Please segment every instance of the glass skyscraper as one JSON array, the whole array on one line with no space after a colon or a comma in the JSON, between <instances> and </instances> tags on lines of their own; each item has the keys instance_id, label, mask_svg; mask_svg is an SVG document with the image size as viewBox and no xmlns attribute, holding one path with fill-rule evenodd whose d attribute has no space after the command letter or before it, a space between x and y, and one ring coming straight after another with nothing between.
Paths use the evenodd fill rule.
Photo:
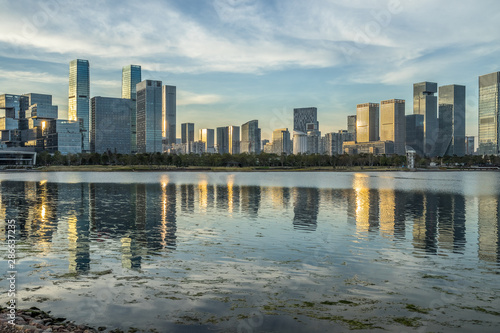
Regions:
<instances>
[{"instance_id":1,"label":"glass skyscraper","mask_svg":"<svg viewBox=\"0 0 500 333\"><path fill-rule=\"evenodd\" d=\"M229 127L219 127L216 129L217 133L217 150L219 154L224 154L229 153Z\"/></svg>"},{"instance_id":2,"label":"glass skyscraper","mask_svg":"<svg viewBox=\"0 0 500 333\"><path fill-rule=\"evenodd\" d=\"M424 132L424 115L414 114L406 115L406 145L414 149L418 155L423 156L424 152L423 144Z\"/></svg>"},{"instance_id":3,"label":"glass skyscraper","mask_svg":"<svg viewBox=\"0 0 500 333\"><path fill-rule=\"evenodd\" d=\"M76 59L70 62L69 85L69 100L68 117L70 121L79 121L82 135L82 152L90 152L89 139L89 133L90 129L89 124L90 112L89 108L90 94L90 85L89 64L88 60Z\"/></svg>"},{"instance_id":4,"label":"glass skyscraper","mask_svg":"<svg viewBox=\"0 0 500 333\"><path fill-rule=\"evenodd\" d=\"M137 141L136 119L137 115L136 111L136 85L141 82L141 66L137 65L130 65L122 67L122 99L129 99L133 101L130 115L131 143L131 152L137 152Z\"/></svg>"},{"instance_id":5,"label":"glass skyscraper","mask_svg":"<svg viewBox=\"0 0 500 333\"><path fill-rule=\"evenodd\" d=\"M381 101L380 118L380 124L381 128L380 133L380 141L394 141L394 150L395 154L402 155L406 155L405 147L406 133L405 104L405 100L393 99L391 100Z\"/></svg>"},{"instance_id":6,"label":"glass skyscraper","mask_svg":"<svg viewBox=\"0 0 500 333\"><path fill-rule=\"evenodd\" d=\"M419 114L424 116L424 124L423 151L426 156L432 156L436 155L435 147L438 135L437 104L437 97L434 95L437 91L437 83L429 82L414 83L414 105L413 109L415 114Z\"/></svg>"},{"instance_id":7,"label":"glass skyscraper","mask_svg":"<svg viewBox=\"0 0 500 333\"><path fill-rule=\"evenodd\" d=\"M437 155L442 156L446 155L451 156L455 155L460 156L465 156L465 108L466 90L465 86L459 85L448 85L439 87L439 133L437 146L439 149Z\"/></svg>"},{"instance_id":8,"label":"glass skyscraper","mask_svg":"<svg viewBox=\"0 0 500 333\"><path fill-rule=\"evenodd\" d=\"M167 146L169 146L176 143L176 86L163 85L162 90L162 116L163 120L162 137L166 138L166 142Z\"/></svg>"},{"instance_id":9,"label":"glass skyscraper","mask_svg":"<svg viewBox=\"0 0 500 333\"><path fill-rule=\"evenodd\" d=\"M240 127L238 126L229 126L228 129L228 133L229 153L232 154L239 154L240 152Z\"/></svg>"},{"instance_id":10,"label":"glass skyscraper","mask_svg":"<svg viewBox=\"0 0 500 333\"><path fill-rule=\"evenodd\" d=\"M241 134L240 153L251 153L260 154L261 130L258 126L258 120L253 120L246 123L241 126Z\"/></svg>"},{"instance_id":11,"label":"glass skyscraper","mask_svg":"<svg viewBox=\"0 0 500 333\"><path fill-rule=\"evenodd\" d=\"M111 98L98 96L91 99L91 123L90 142L91 152L102 153L108 152L123 154L131 154L131 130L130 132L131 120L130 116L132 109L132 105L137 104L130 99Z\"/></svg>"},{"instance_id":12,"label":"glass skyscraper","mask_svg":"<svg viewBox=\"0 0 500 333\"><path fill-rule=\"evenodd\" d=\"M479 141L478 154L492 154L497 155L500 151L499 145L500 139L500 134L498 129L500 113L500 72L490 73L479 77L479 103L478 107L479 115L479 124L478 139Z\"/></svg>"},{"instance_id":13,"label":"glass skyscraper","mask_svg":"<svg viewBox=\"0 0 500 333\"><path fill-rule=\"evenodd\" d=\"M357 113L356 140L361 143L365 142L378 141L379 139L379 103L364 103L357 105Z\"/></svg>"},{"instance_id":14,"label":"glass skyscraper","mask_svg":"<svg viewBox=\"0 0 500 333\"><path fill-rule=\"evenodd\" d=\"M137 84L137 153L147 153L162 152L162 98L161 94L162 90L162 81L145 80Z\"/></svg>"}]
</instances>

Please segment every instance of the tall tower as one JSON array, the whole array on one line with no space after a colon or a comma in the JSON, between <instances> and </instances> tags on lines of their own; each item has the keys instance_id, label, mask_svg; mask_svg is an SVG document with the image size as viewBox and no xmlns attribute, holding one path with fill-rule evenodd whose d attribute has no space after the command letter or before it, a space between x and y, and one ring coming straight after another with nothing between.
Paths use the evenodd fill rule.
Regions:
<instances>
[{"instance_id":1,"label":"tall tower","mask_svg":"<svg viewBox=\"0 0 500 333\"><path fill-rule=\"evenodd\" d=\"M357 105L357 115L356 142L364 142L379 141L379 103L364 103Z\"/></svg>"},{"instance_id":2,"label":"tall tower","mask_svg":"<svg viewBox=\"0 0 500 333\"><path fill-rule=\"evenodd\" d=\"M246 123L241 126L241 136L240 153L252 153L259 154L260 152L261 130L258 126L258 120L253 120Z\"/></svg>"},{"instance_id":3,"label":"tall tower","mask_svg":"<svg viewBox=\"0 0 500 333\"><path fill-rule=\"evenodd\" d=\"M395 154L402 155L406 154L405 146L406 136L405 102L405 100L394 99L381 102L380 117L381 128L380 135L380 141L394 141L394 150Z\"/></svg>"},{"instance_id":4,"label":"tall tower","mask_svg":"<svg viewBox=\"0 0 500 333\"><path fill-rule=\"evenodd\" d=\"M461 85L449 85L439 87L439 128L438 145L439 149L438 154L440 156L448 155L451 156L455 155L460 156L465 156L465 109L466 87Z\"/></svg>"},{"instance_id":5,"label":"tall tower","mask_svg":"<svg viewBox=\"0 0 500 333\"><path fill-rule=\"evenodd\" d=\"M167 146L169 146L176 143L176 86L164 85L162 88L162 117L163 121L162 136L166 138L166 142Z\"/></svg>"},{"instance_id":6,"label":"tall tower","mask_svg":"<svg viewBox=\"0 0 500 333\"><path fill-rule=\"evenodd\" d=\"M147 153L162 152L162 98L161 94L162 90L162 81L145 80L137 84L136 88L137 90L137 153Z\"/></svg>"},{"instance_id":7,"label":"tall tower","mask_svg":"<svg viewBox=\"0 0 500 333\"><path fill-rule=\"evenodd\" d=\"M229 126L228 129L228 136L229 150L229 154L239 154L240 152L240 127L238 126Z\"/></svg>"},{"instance_id":8,"label":"tall tower","mask_svg":"<svg viewBox=\"0 0 500 333\"><path fill-rule=\"evenodd\" d=\"M308 107L306 108L296 108L292 111L294 111L294 121L293 125L294 127L293 131L299 131L305 133L307 132L307 124L310 123L316 124L318 128L317 115L317 107Z\"/></svg>"},{"instance_id":9,"label":"tall tower","mask_svg":"<svg viewBox=\"0 0 500 333\"><path fill-rule=\"evenodd\" d=\"M479 115L479 126L478 139L479 143L478 154L491 154L498 155L500 151L499 143L500 141L499 123L500 109L500 72L496 72L490 74L479 76L479 103L478 107Z\"/></svg>"},{"instance_id":10,"label":"tall tower","mask_svg":"<svg viewBox=\"0 0 500 333\"><path fill-rule=\"evenodd\" d=\"M132 99L132 107L130 115L131 133L131 152L133 153L137 152L137 136L136 123L137 119L136 98L136 85L141 82L141 66L137 65L130 65L122 67L122 99Z\"/></svg>"},{"instance_id":11,"label":"tall tower","mask_svg":"<svg viewBox=\"0 0 500 333\"><path fill-rule=\"evenodd\" d=\"M216 129L217 135L217 139L216 137L217 143L217 149L219 154L224 154L229 153L229 127L225 126L227 127L219 127Z\"/></svg>"},{"instance_id":12,"label":"tall tower","mask_svg":"<svg viewBox=\"0 0 500 333\"><path fill-rule=\"evenodd\" d=\"M90 111L90 85L89 64L88 60L75 59L70 62L69 85L69 100L68 119L74 121L79 121L82 135L82 152L90 152L89 130L90 131L89 125Z\"/></svg>"},{"instance_id":13,"label":"tall tower","mask_svg":"<svg viewBox=\"0 0 500 333\"><path fill-rule=\"evenodd\" d=\"M352 134L353 138L352 142L353 141L356 141L356 130L357 116L355 115L349 115L347 118L347 132Z\"/></svg>"},{"instance_id":14,"label":"tall tower","mask_svg":"<svg viewBox=\"0 0 500 333\"><path fill-rule=\"evenodd\" d=\"M436 155L435 147L438 135L437 108L437 97L434 95L437 91L437 83L429 82L414 83L414 105L413 109L415 114L424 115L424 122L423 153L427 156L432 156Z\"/></svg>"}]
</instances>

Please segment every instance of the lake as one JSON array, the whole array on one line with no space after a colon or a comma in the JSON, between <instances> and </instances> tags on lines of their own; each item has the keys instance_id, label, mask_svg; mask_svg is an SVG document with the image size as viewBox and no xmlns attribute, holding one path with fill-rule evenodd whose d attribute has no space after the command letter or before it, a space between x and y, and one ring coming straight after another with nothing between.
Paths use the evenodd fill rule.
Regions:
<instances>
[{"instance_id":1,"label":"lake","mask_svg":"<svg viewBox=\"0 0 500 333\"><path fill-rule=\"evenodd\" d=\"M261 172L239 173L169 172L59 172L49 173L27 172L0 173L0 206L1 250L4 254L1 269L7 275L7 220L16 219L17 299L20 309L34 306L78 323L127 331L132 327L144 332L322 332L356 330L405 332L497 332L500 324L500 172ZM2 278L0 302L8 302L8 282Z\"/></svg>"}]
</instances>

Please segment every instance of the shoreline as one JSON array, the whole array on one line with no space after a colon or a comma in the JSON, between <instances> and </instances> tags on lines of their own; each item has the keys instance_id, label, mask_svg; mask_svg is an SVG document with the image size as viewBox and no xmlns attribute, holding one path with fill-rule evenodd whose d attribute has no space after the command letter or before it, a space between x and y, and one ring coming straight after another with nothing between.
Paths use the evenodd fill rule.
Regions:
<instances>
[{"instance_id":1,"label":"shoreline","mask_svg":"<svg viewBox=\"0 0 500 333\"><path fill-rule=\"evenodd\" d=\"M104 166L92 165L84 166L52 166L29 169L6 169L0 170L0 172L420 172L475 171L499 171L500 169L496 168L448 168L444 167L422 168L410 169L398 167L318 167L305 167L301 168L285 167L185 167L163 166L145 166L141 165L133 166L118 166L110 165Z\"/></svg>"}]
</instances>

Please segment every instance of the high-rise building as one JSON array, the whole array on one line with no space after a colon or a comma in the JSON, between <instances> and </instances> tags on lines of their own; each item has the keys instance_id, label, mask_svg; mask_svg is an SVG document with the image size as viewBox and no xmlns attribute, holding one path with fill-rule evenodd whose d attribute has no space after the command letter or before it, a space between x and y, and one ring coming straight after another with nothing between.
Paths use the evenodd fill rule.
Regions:
<instances>
[{"instance_id":1,"label":"high-rise building","mask_svg":"<svg viewBox=\"0 0 500 333\"><path fill-rule=\"evenodd\" d=\"M22 119L25 117L24 112L28 105L27 97L23 95L3 94L0 97L0 117L12 118L13 119Z\"/></svg>"},{"instance_id":2,"label":"high-rise building","mask_svg":"<svg viewBox=\"0 0 500 333\"><path fill-rule=\"evenodd\" d=\"M162 108L163 126L162 135L166 140L167 147L176 143L176 86L164 85L162 89ZM194 128L193 130L193 136L194 134Z\"/></svg>"},{"instance_id":3,"label":"high-rise building","mask_svg":"<svg viewBox=\"0 0 500 333\"><path fill-rule=\"evenodd\" d=\"M496 72L490 74L479 76L479 103L478 107L479 115L479 132L478 141L479 145L478 150L478 154L491 154L498 155L500 152L500 133L499 128L500 106L500 72Z\"/></svg>"},{"instance_id":4,"label":"high-rise building","mask_svg":"<svg viewBox=\"0 0 500 333\"><path fill-rule=\"evenodd\" d=\"M190 141L191 142L194 142L194 123L182 123L181 126L181 140L182 144L185 144L189 146Z\"/></svg>"},{"instance_id":5,"label":"high-rise building","mask_svg":"<svg viewBox=\"0 0 500 333\"><path fill-rule=\"evenodd\" d=\"M70 62L69 85L69 102L68 117L70 121L79 121L82 135L82 152L89 152L90 148L89 143L90 125L89 121L90 115L89 105L90 97L90 83L89 64L88 60L76 59Z\"/></svg>"},{"instance_id":6,"label":"high-rise building","mask_svg":"<svg viewBox=\"0 0 500 333\"><path fill-rule=\"evenodd\" d=\"M199 140L205 143L205 151L208 153L213 153L215 152L214 141L215 134L214 133L214 129L200 129L199 132Z\"/></svg>"},{"instance_id":7,"label":"high-rise building","mask_svg":"<svg viewBox=\"0 0 500 333\"><path fill-rule=\"evenodd\" d=\"M81 136L80 125L78 121L73 121L54 119L46 121L46 132L47 132L45 149L51 153L58 151L63 155L70 154L76 154L81 153Z\"/></svg>"},{"instance_id":8,"label":"high-rise building","mask_svg":"<svg viewBox=\"0 0 500 333\"><path fill-rule=\"evenodd\" d=\"M347 132L353 134L353 139L347 141L356 141L356 134L357 120L357 116L355 115L349 115L347 118Z\"/></svg>"},{"instance_id":9,"label":"high-rise building","mask_svg":"<svg viewBox=\"0 0 500 333\"><path fill-rule=\"evenodd\" d=\"M413 99L414 97L413 113L423 115L424 117L424 123L423 152L426 156L435 156L436 152L435 147L438 135L437 104L437 97L434 95L437 91L437 83L429 82L414 83L414 92Z\"/></svg>"},{"instance_id":10,"label":"high-rise building","mask_svg":"<svg viewBox=\"0 0 500 333\"><path fill-rule=\"evenodd\" d=\"M308 107L306 108L294 108L294 127L293 131L299 131L307 134L307 124L310 123L317 124L317 107Z\"/></svg>"},{"instance_id":11,"label":"high-rise building","mask_svg":"<svg viewBox=\"0 0 500 333\"><path fill-rule=\"evenodd\" d=\"M405 107L405 100L393 99L391 100L381 101L380 114L380 124L381 128L380 133L380 141L394 141L394 153L400 155L405 155L406 130Z\"/></svg>"},{"instance_id":12,"label":"high-rise building","mask_svg":"<svg viewBox=\"0 0 500 333\"><path fill-rule=\"evenodd\" d=\"M339 155L343 154L343 143L345 142L354 141L354 133L344 130L340 130L336 133L334 132L325 134L324 141L324 152L330 156L335 155Z\"/></svg>"},{"instance_id":13,"label":"high-rise building","mask_svg":"<svg viewBox=\"0 0 500 333\"><path fill-rule=\"evenodd\" d=\"M250 153L259 154L261 150L260 148L261 144L261 130L258 126L258 120L253 120L246 123L241 126L241 134L240 153Z\"/></svg>"},{"instance_id":14,"label":"high-rise building","mask_svg":"<svg viewBox=\"0 0 500 333\"><path fill-rule=\"evenodd\" d=\"M238 126L230 126L228 127L228 131L229 153L232 154L239 154L240 152L240 127Z\"/></svg>"},{"instance_id":15,"label":"high-rise building","mask_svg":"<svg viewBox=\"0 0 500 333\"><path fill-rule=\"evenodd\" d=\"M413 148L418 155L423 156L424 154L423 142L424 134L424 115L414 114L406 115L406 146Z\"/></svg>"},{"instance_id":16,"label":"high-rise building","mask_svg":"<svg viewBox=\"0 0 500 333\"><path fill-rule=\"evenodd\" d=\"M264 152L264 147L267 146L265 145L269 143L269 140L265 139L262 139L261 142L261 152Z\"/></svg>"},{"instance_id":17,"label":"high-rise building","mask_svg":"<svg viewBox=\"0 0 500 333\"><path fill-rule=\"evenodd\" d=\"M280 155L284 153L286 154L290 154L292 149L291 148L290 131L289 133L288 128L280 128L282 129L277 129L273 131L272 138L273 153Z\"/></svg>"},{"instance_id":18,"label":"high-rise building","mask_svg":"<svg viewBox=\"0 0 500 333\"><path fill-rule=\"evenodd\" d=\"M356 130L356 140L361 143L365 142L378 141L379 139L379 103L364 103L357 105L357 114L356 121L357 125Z\"/></svg>"},{"instance_id":19,"label":"high-rise building","mask_svg":"<svg viewBox=\"0 0 500 333\"><path fill-rule=\"evenodd\" d=\"M147 153L162 152L162 98L161 94L162 90L162 81L145 80L137 84L136 88L137 94L137 153Z\"/></svg>"},{"instance_id":20,"label":"high-rise building","mask_svg":"<svg viewBox=\"0 0 500 333\"><path fill-rule=\"evenodd\" d=\"M142 81L141 76L141 66L137 65L130 65L122 67L122 99L129 99L133 101L130 115L131 141L131 152L133 153L137 152L137 125L136 123L137 119L136 100L137 96L136 85Z\"/></svg>"},{"instance_id":21,"label":"high-rise building","mask_svg":"<svg viewBox=\"0 0 500 333\"><path fill-rule=\"evenodd\" d=\"M459 85L448 85L439 87L439 132L437 144L438 150L437 155L442 156L446 155L451 156L455 155L460 156L465 156L465 110L466 90L465 86Z\"/></svg>"},{"instance_id":22,"label":"high-rise building","mask_svg":"<svg viewBox=\"0 0 500 333\"><path fill-rule=\"evenodd\" d=\"M308 149L308 138L306 133L298 131L294 131L293 136L293 153L294 155L301 154L306 154Z\"/></svg>"},{"instance_id":23,"label":"high-rise building","mask_svg":"<svg viewBox=\"0 0 500 333\"><path fill-rule=\"evenodd\" d=\"M217 130L217 152L220 154L225 154L229 153L229 127L225 126L227 127L219 127L215 130Z\"/></svg>"},{"instance_id":24,"label":"high-rise building","mask_svg":"<svg viewBox=\"0 0 500 333\"><path fill-rule=\"evenodd\" d=\"M475 137L473 136L466 136L465 139L465 154L468 155L473 155L475 152Z\"/></svg>"},{"instance_id":25,"label":"high-rise building","mask_svg":"<svg viewBox=\"0 0 500 333\"><path fill-rule=\"evenodd\" d=\"M107 152L123 154L131 154L131 119L130 115L132 111L132 105L135 104L132 99L112 98L96 96L91 99L91 121L90 144L91 152L95 152L101 154Z\"/></svg>"}]
</instances>

